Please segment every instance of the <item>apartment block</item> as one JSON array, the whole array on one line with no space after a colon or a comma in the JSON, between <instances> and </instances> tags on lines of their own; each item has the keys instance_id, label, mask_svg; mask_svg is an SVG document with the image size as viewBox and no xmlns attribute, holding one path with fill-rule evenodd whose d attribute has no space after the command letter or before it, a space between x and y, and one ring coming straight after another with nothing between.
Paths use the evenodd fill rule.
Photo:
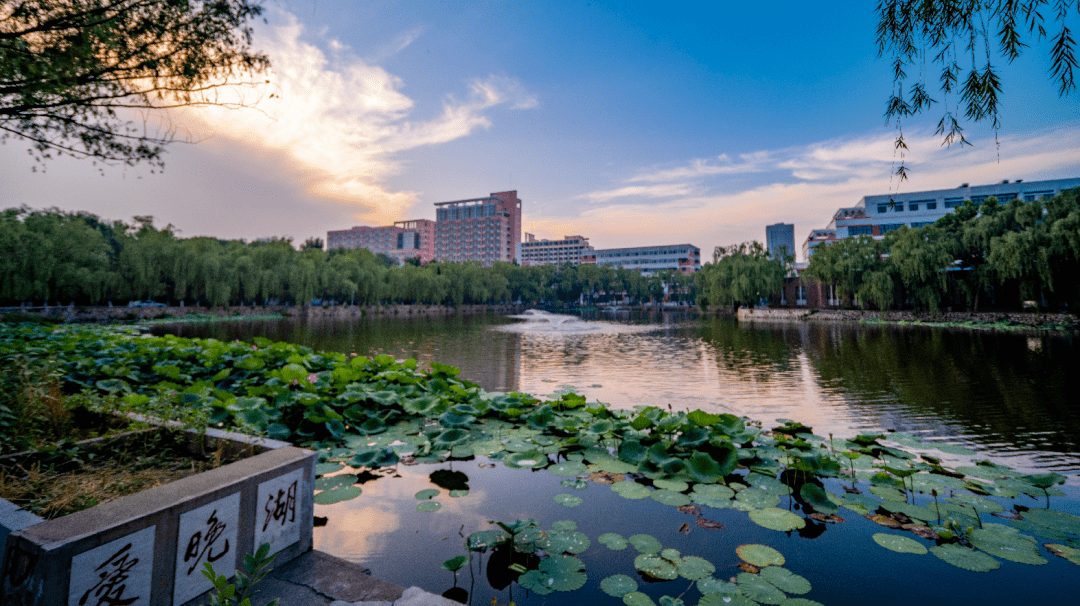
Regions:
<instances>
[{"instance_id":1,"label":"apartment block","mask_svg":"<svg viewBox=\"0 0 1080 606\"><path fill-rule=\"evenodd\" d=\"M690 244L670 245L596 250L582 254L582 263L594 263L598 265L613 265L620 268L637 270L646 275L665 270L674 270L687 274L701 271L700 249Z\"/></svg>"},{"instance_id":2,"label":"apartment block","mask_svg":"<svg viewBox=\"0 0 1080 606\"><path fill-rule=\"evenodd\" d=\"M1003 203L1018 199L1032 201L1044 197L1048 198L1067 190L1080 187L1080 177L1042 181L1004 180L997 184L970 186L966 183L952 189L864 196L855 206L838 209L826 229L812 230L802 247L803 258L808 261L815 247L852 236L868 235L880 240L887 233L905 226L916 228L931 224L960 206L966 200L981 202L990 197L995 197Z\"/></svg>"},{"instance_id":3,"label":"apartment block","mask_svg":"<svg viewBox=\"0 0 1080 606\"><path fill-rule=\"evenodd\" d=\"M525 241L518 245L518 256L519 262L522 266L555 265L566 263L577 265L581 262L582 255L586 254L594 250L587 238L579 235L569 235L560 240L536 239L533 234L525 233Z\"/></svg>"},{"instance_id":4,"label":"apartment block","mask_svg":"<svg viewBox=\"0 0 1080 606\"><path fill-rule=\"evenodd\" d=\"M518 244L521 239L521 203L516 190L492 193L488 197L436 203L435 242L435 258L440 261L458 262L477 261L484 266L489 266L496 262L518 262Z\"/></svg>"},{"instance_id":5,"label":"apartment block","mask_svg":"<svg viewBox=\"0 0 1080 606\"><path fill-rule=\"evenodd\" d=\"M396 222L390 226L371 227L365 226L355 226L348 230L331 231L327 233L327 249L342 248L366 248L377 254L384 254L396 260L400 266L408 258L419 258L421 263L427 263L435 258L435 222L427 219L419 219Z\"/></svg>"},{"instance_id":6,"label":"apartment block","mask_svg":"<svg viewBox=\"0 0 1080 606\"><path fill-rule=\"evenodd\" d=\"M773 225L766 226L766 246L773 259L782 259L784 254L794 256L797 251L795 247L794 228L793 224L778 223Z\"/></svg>"}]
</instances>

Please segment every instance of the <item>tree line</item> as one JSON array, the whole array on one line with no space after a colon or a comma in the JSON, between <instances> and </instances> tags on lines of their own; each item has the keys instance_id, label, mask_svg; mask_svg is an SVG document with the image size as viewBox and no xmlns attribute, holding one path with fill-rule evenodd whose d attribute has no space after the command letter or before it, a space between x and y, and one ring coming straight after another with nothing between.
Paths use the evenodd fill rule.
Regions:
<instances>
[{"instance_id":1,"label":"tree line","mask_svg":"<svg viewBox=\"0 0 1080 606\"><path fill-rule=\"evenodd\" d=\"M976 311L987 308L1016 309L1031 301L1040 308L1077 310L1080 306L1080 207L1080 190L1071 190L1049 199L999 201L992 197L978 203L969 200L933 224L915 229L905 227L888 233L879 241L867 236L850 237L826 246L819 246L811 258L806 274L824 283L835 284L844 295L844 304L887 309L906 307L936 312L943 306Z\"/></svg>"},{"instance_id":2,"label":"tree line","mask_svg":"<svg viewBox=\"0 0 1080 606\"><path fill-rule=\"evenodd\" d=\"M645 276L636 271L589 264L525 267L503 262L486 268L475 262L411 264L398 267L393 260L365 249L322 250L321 241L313 238L297 248L290 239L275 238L250 242L202 237L178 238L172 225L158 229L150 216L136 216L131 224L120 221L107 222L90 213L17 208L0 211L0 305L105 305L151 300L163 303L212 306L280 304L309 304L313 301L362 304L459 304L522 302L542 305L585 304L628 298L632 302L671 300L693 302L697 294L692 277L674 271Z\"/></svg>"}]
</instances>

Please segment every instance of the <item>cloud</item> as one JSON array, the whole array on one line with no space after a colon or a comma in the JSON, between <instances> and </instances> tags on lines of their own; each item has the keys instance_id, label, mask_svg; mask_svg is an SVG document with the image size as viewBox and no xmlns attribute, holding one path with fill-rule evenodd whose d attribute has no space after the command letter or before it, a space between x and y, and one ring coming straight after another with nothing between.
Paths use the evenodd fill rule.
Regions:
<instances>
[{"instance_id":1,"label":"cloud","mask_svg":"<svg viewBox=\"0 0 1080 606\"><path fill-rule=\"evenodd\" d=\"M635 175L626 181L631 182L663 182L714 175L744 173L761 171L760 161L764 159L752 156L741 163L732 164L726 154L721 154L716 157L722 164L710 164L708 159L694 159L686 166Z\"/></svg>"},{"instance_id":2,"label":"cloud","mask_svg":"<svg viewBox=\"0 0 1080 606\"><path fill-rule=\"evenodd\" d=\"M424 34L427 28L422 26L416 26L400 34L390 43L381 47L372 54L366 58L366 62L372 64L377 64L399 53L409 46ZM336 41L331 42L333 45Z\"/></svg>"},{"instance_id":3,"label":"cloud","mask_svg":"<svg viewBox=\"0 0 1080 606\"><path fill-rule=\"evenodd\" d=\"M1000 163L993 139L974 141L974 147L943 149L938 138L928 133L908 135L907 164L912 170L909 180L901 183L893 174L899 158L894 159L892 135L871 135L826 141L804 146L761 151L739 156L741 166L753 165L755 184L746 184L744 173L717 170L731 165L723 155L713 163L693 159L678 169L637 173L610 188L579 195L599 205L529 220L525 230L544 238L577 232L589 238L595 248L683 243L688 242L700 246L707 260L714 246L764 239L765 225L781 222L794 223L798 246L812 228L825 228L838 208L854 206L864 196L884 193L955 188L961 183L990 184L1006 178L1032 180L1080 176L1080 150L1073 142L1080 140L1080 124L1066 124L1051 132L1018 134L1000 137ZM636 186L647 176L664 183Z\"/></svg>"},{"instance_id":4,"label":"cloud","mask_svg":"<svg viewBox=\"0 0 1080 606\"><path fill-rule=\"evenodd\" d=\"M316 44L304 40L305 28L293 15L278 11L271 26L258 30L254 45L268 54L274 67L255 110L213 106L183 109L179 120L197 139L218 138L242 144L256 154L268 154L290 174L299 174L308 194L355 207L354 217L382 224L403 218L402 214L418 199L414 191L392 191L383 184L384 179L401 171L396 154L411 149L450 142L492 125L486 110L502 105L512 108L533 108L537 102L513 79L500 74L471 80L462 99L447 94L439 114L425 119L413 117L414 101L402 93L403 81L383 68L349 54L343 46L331 40L321 42L337 50L331 59ZM419 30L408 32L396 43L400 50L423 32ZM222 93L242 101L245 90L233 89Z\"/></svg>"}]
</instances>

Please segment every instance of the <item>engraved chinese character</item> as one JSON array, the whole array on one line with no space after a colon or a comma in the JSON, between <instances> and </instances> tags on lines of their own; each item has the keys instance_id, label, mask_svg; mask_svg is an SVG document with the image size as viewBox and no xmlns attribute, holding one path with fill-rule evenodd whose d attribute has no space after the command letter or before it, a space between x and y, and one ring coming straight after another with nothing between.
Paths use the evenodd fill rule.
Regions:
<instances>
[{"instance_id":1,"label":"engraved chinese character","mask_svg":"<svg viewBox=\"0 0 1080 606\"><path fill-rule=\"evenodd\" d=\"M205 537L205 542L201 531L195 532L190 538L184 558L184 562L194 559L193 563L187 571L187 575L191 575L205 556L207 562L213 563L229 552L230 546L229 540L226 538L220 552L213 552L212 547L225 531L226 523L219 521L217 517L217 512L215 508L206 522L208 528Z\"/></svg>"},{"instance_id":2,"label":"engraved chinese character","mask_svg":"<svg viewBox=\"0 0 1080 606\"><path fill-rule=\"evenodd\" d=\"M276 494L270 494L264 507L266 514L262 531L265 532L271 522L279 522L282 527L288 522L295 522L296 508L296 499L297 485L298 481L294 481L286 490L278 490Z\"/></svg>"},{"instance_id":3,"label":"engraved chinese character","mask_svg":"<svg viewBox=\"0 0 1080 606\"><path fill-rule=\"evenodd\" d=\"M128 543L95 569L99 577L98 582L86 592L78 602L80 606L87 604L93 593L93 599L97 600L94 606L127 606L139 600L139 596L124 598L123 594L127 587L126 583L132 570L139 562L139 558L129 557L132 543Z\"/></svg>"}]
</instances>

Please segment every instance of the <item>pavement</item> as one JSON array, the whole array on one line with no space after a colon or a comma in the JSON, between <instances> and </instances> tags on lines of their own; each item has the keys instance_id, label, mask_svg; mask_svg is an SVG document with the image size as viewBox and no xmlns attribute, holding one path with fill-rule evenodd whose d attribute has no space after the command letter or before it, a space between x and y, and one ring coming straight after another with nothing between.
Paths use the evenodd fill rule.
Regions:
<instances>
[{"instance_id":1,"label":"pavement","mask_svg":"<svg viewBox=\"0 0 1080 606\"><path fill-rule=\"evenodd\" d=\"M258 592L252 600L252 606L264 606L277 597L280 601L280 606L460 606L459 603L416 587L404 588L371 576L369 570L359 565L319 551L313 550L275 569L256 586Z\"/></svg>"}]
</instances>

